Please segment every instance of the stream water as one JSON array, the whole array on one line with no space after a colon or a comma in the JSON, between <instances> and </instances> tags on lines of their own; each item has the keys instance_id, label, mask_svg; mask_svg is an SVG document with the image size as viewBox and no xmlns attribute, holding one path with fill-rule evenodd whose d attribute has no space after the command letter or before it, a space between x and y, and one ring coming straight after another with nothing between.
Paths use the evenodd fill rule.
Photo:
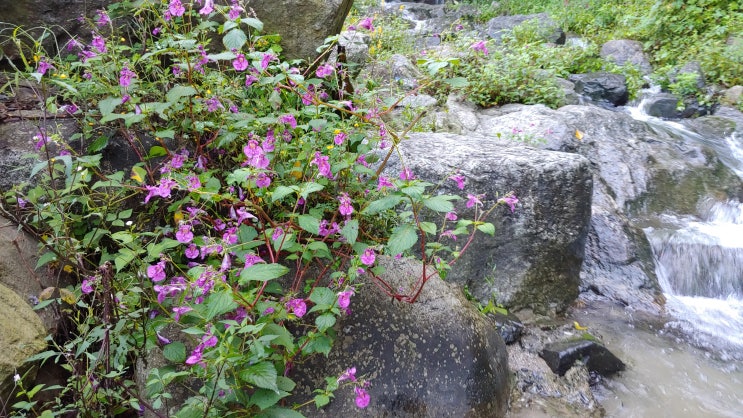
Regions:
<instances>
[{"instance_id":1,"label":"stream water","mask_svg":"<svg viewBox=\"0 0 743 418\"><path fill-rule=\"evenodd\" d=\"M599 312L584 313L602 335L607 347L629 364L628 369L615 378L604 381L597 394L609 417L743 417L743 204L736 200L720 200L701 196L696 215L677 215L671 207L664 214L655 214L640 222L647 225L644 230L653 251L659 283L667 300L666 307L670 321L652 326L651 322L635 321L628 312L606 308ZM743 142L734 135L724 138L706 137L688 130L681 124L649 117L642 112L640 107L627 109L636 119L645 121L655 129L701 142L716 151L721 161L743 178Z\"/></svg>"}]
</instances>

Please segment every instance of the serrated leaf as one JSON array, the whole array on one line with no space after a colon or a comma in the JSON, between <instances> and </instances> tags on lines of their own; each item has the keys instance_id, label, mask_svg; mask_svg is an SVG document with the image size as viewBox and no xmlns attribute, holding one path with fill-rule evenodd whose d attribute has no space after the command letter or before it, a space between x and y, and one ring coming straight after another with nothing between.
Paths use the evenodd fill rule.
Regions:
<instances>
[{"instance_id":1,"label":"serrated leaf","mask_svg":"<svg viewBox=\"0 0 743 418\"><path fill-rule=\"evenodd\" d=\"M330 403L330 397L326 395L322 394L314 396L314 401L317 408L321 408L326 405Z\"/></svg>"},{"instance_id":2,"label":"serrated leaf","mask_svg":"<svg viewBox=\"0 0 743 418\"><path fill-rule=\"evenodd\" d=\"M256 404L262 411L274 405L281 399L289 394L288 392L279 391L279 392L274 391L266 389L257 389L251 398L251 403Z\"/></svg>"},{"instance_id":3,"label":"serrated leaf","mask_svg":"<svg viewBox=\"0 0 743 418\"><path fill-rule=\"evenodd\" d=\"M264 282L270 280L280 277L287 273L289 269L283 265L277 264L267 264L259 263L243 269L240 275L239 284L243 285L251 281L260 281Z\"/></svg>"},{"instance_id":4,"label":"serrated leaf","mask_svg":"<svg viewBox=\"0 0 743 418\"><path fill-rule=\"evenodd\" d=\"M454 205L449 201L455 198L454 196L441 195L437 196L434 196L423 200L424 206L434 211L439 212L450 212L454 210Z\"/></svg>"},{"instance_id":5,"label":"serrated leaf","mask_svg":"<svg viewBox=\"0 0 743 418\"><path fill-rule=\"evenodd\" d=\"M226 33L222 40L227 50L240 50L244 46L247 41L247 36L240 28L235 28Z\"/></svg>"},{"instance_id":6,"label":"serrated leaf","mask_svg":"<svg viewBox=\"0 0 743 418\"><path fill-rule=\"evenodd\" d=\"M110 97L99 101L98 106L102 116L106 116L112 113L115 109L121 102L121 98Z\"/></svg>"},{"instance_id":7,"label":"serrated leaf","mask_svg":"<svg viewBox=\"0 0 743 418\"><path fill-rule=\"evenodd\" d=\"M484 233L488 234L489 235L494 236L495 232L495 228L493 224L491 223L484 223L482 224L477 226L477 229Z\"/></svg>"},{"instance_id":8,"label":"serrated leaf","mask_svg":"<svg viewBox=\"0 0 743 418\"><path fill-rule=\"evenodd\" d=\"M234 300L231 293L227 291L221 291L219 292L212 292L207 299L206 304L208 307L205 320L209 321L219 315L235 310L238 305Z\"/></svg>"},{"instance_id":9,"label":"serrated leaf","mask_svg":"<svg viewBox=\"0 0 743 418\"><path fill-rule=\"evenodd\" d=\"M425 184L415 183L403 188L400 191L405 194L416 200L420 200L425 190Z\"/></svg>"},{"instance_id":10,"label":"serrated leaf","mask_svg":"<svg viewBox=\"0 0 743 418\"><path fill-rule=\"evenodd\" d=\"M285 347L289 352L293 351L295 347L294 343L294 339L291 333L284 327L274 323L268 323L263 327L261 334L262 336L271 335L277 336L272 342L273 344ZM287 389L283 386L279 386L283 390L291 391L293 389Z\"/></svg>"},{"instance_id":11,"label":"serrated leaf","mask_svg":"<svg viewBox=\"0 0 743 418\"><path fill-rule=\"evenodd\" d=\"M402 201L403 197L397 194L393 194L374 201L370 203L367 207L362 210L362 214L369 215L373 215L383 211L394 207Z\"/></svg>"},{"instance_id":12,"label":"serrated leaf","mask_svg":"<svg viewBox=\"0 0 743 418\"><path fill-rule=\"evenodd\" d=\"M285 186L279 186L273 190L272 195L272 202L275 202L282 199L287 196L295 192L295 189Z\"/></svg>"},{"instance_id":13,"label":"serrated leaf","mask_svg":"<svg viewBox=\"0 0 743 418\"><path fill-rule=\"evenodd\" d=\"M298 216L298 221L300 228L304 230L313 234L318 235L319 231L320 220L310 215L305 215Z\"/></svg>"},{"instance_id":14,"label":"serrated leaf","mask_svg":"<svg viewBox=\"0 0 743 418\"><path fill-rule=\"evenodd\" d=\"M457 77L453 78L445 79L444 82L448 84L450 87L455 88L464 88L468 86L469 86L469 82L466 78L460 77Z\"/></svg>"},{"instance_id":15,"label":"serrated leaf","mask_svg":"<svg viewBox=\"0 0 743 418\"><path fill-rule=\"evenodd\" d=\"M328 288L324 287L316 287L312 292L310 296L310 301L317 305L326 305L331 306L335 303L336 295L333 291Z\"/></svg>"},{"instance_id":16,"label":"serrated leaf","mask_svg":"<svg viewBox=\"0 0 743 418\"><path fill-rule=\"evenodd\" d=\"M420 229L424 232L428 234L435 235L436 233L437 227L435 223L429 222L420 222Z\"/></svg>"},{"instance_id":17,"label":"serrated leaf","mask_svg":"<svg viewBox=\"0 0 743 418\"><path fill-rule=\"evenodd\" d=\"M315 321L316 326L318 327L318 331L323 332L330 328L334 326L336 322L336 316L330 313L326 313L317 317Z\"/></svg>"},{"instance_id":18,"label":"serrated leaf","mask_svg":"<svg viewBox=\"0 0 743 418\"><path fill-rule=\"evenodd\" d=\"M88 152L93 153L95 153L104 149L108 145L109 139L106 135L102 135L91 142L91 143L88 147Z\"/></svg>"},{"instance_id":19,"label":"serrated leaf","mask_svg":"<svg viewBox=\"0 0 743 418\"><path fill-rule=\"evenodd\" d=\"M259 388L269 389L278 392L277 379L278 375L272 362L262 362L251 366L239 373L240 378L246 382Z\"/></svg>"},{"instance_id":20,"label":"serrated leaf","mask_svg":"<svg viewBox=\"0 0 743 418\"><path fill-rule=\"evenodd\" d=\"M35 268L37 269L42 266L43 266L48 263L56 260L57 258L56 254L50 251L44 253L38 260Z\"/></svg>"},{"instance_id":21,"label":"serrated leaf","mask_svg":"<svg viewBox=\"0 0 743 418\"><path fill-rule=\"evenodd\" d=\"M259 31L263 31L263 22L255 18L247 17L241 19L241 22L246 24L251 27Z\"/></svg>"},{"instance_id":22,"label":"serrated leaf","mask_svg":"<svg viewBox=\"0 0 743 418\"><path fill-rule=\"evenodd\" d=\"M194 87L185 85L176 85L169 90L166 95L166 99L170 102L175 102L179 99L183 97L191 96L196 95L197 91Z\"/></svg>"},{"instance_id":23,"label":"serrated leaf","mask_svg":"<svg viewBox=\"0 0 743 418\"><path fill-rule=\"evenodd\" d=\"M418 241L418 236L415 228L410 224L406 224L396 227L393 233L390 237L387 245L388 253L390 256L402 253L412 247Z\"/></svg>"},{"instance_id":24,"label":"serrated leaf","mask_svg":"<svg viewBox=\"0 0 743 418\"><path fill-rule=\"evenodd\" d=\"M343 236L348 244L351 245L355 244L358 237L359 228L359 224L358 220L354 219L347 222L344 226L340 232L341 236Z\"/></svg>"},{"instance_id":25,"label":"serrated leaf","mask_svg":"<svg viewBox=\"0 0 743 418\"><path fill-rule=\"evenodd\" d=\"M184 363L186 359L186 348L183 342L178 341L174 341L163 348L163 356L168 360L174 363Z\"/></svg>"},{"instance_id":26,"label":"serrated leaf","mask_svg":"<svg viewBox=\"0 0 743 418\"><path fill-rule=\"evenodd\" d=\"M320 184L312 182L306 182L301 185L299 189L299 193L301 197L306 199L310 194L318 191L323 190L324 186Z\"/></svg>"},{"instance_id":27,"label":"serrated leaf","mask_svg":"<svg viewBox=\"0 0 743 418\"><path fill-rule=\"evenodd\" d=\"M274 406L259 413L255 418L304 418L304 415L294 410L285 408L280 408Z\"/></svg>"}]
</instances>

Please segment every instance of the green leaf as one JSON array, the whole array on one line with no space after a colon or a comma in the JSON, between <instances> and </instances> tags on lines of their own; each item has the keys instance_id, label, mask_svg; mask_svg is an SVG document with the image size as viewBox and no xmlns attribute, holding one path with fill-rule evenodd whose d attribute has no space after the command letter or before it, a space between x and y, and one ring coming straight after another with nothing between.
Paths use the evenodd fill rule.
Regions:
<instances>
[{"instance_id":1,"label":"green leaf","mask_svg":"<svg viewBox=\"0 0 743 418\"><path fill-rule=\"evenodd\" d=\"M37 269L42 266L57 259L56 253L49 251L43 254L38 260L35 268Z\"/></svg>"},{"instance_id":2,"label":"green leaf","mask_svg":"<svg viewBox=\"0 0 743 418\"><path fill-rule=\"evenodd\" d=\"M241 19L241 22L246 24L251 27L259 31L263 31L263 22L255 18L247 17Z\"/></svg>"},{"instance_id":3,"label":"green leaf","mask_svg":"<svg viewBox=\"0 0 743 418\"><path fill-rule=\"evenodd\" d=\"M456 198L455 196L445 195L440 195L438 196L434 196L423 200L424 206L434 211L439 212L450 212L454 210L454 205L449 201Z\"/></svg>"},{"instance_id":4,"label":"green leaf","mask_svg":"<svg viewBox=\"0 0 743 418\"><path fill-rule=\"evenodd\" d=\"M428 234L435 235L436 233L437 227L435 223L429 222L420 222L420 229L424 232Z\"/></svg>"},{"instance_id":5,"label":"green leaf","mask_svg":"<svg viewBox=\"0 0 743 418\"><path fill-rule=\"evenodd\" d=\"M314 400L315 404L318 409L330 403L330 397L324 394L320 394L315 396Z\"/></svg>"},{"instance_id":6,"label":"green leaf","mask_svg":"<svg viewBox=\"0 0 743 418\"><path fill-rule=\"evenodd\" d=\"M255 418L305 418L302 414L294 410L285 408L273 407L260 412Z\"/></svg>"},{"instance_id":7,"label":"green leaf","mask_svg":"<svg viewBox=\"0 0 743 418\"><path fill-rule=\"evenodd\" d=\"M386 210L394 207L402 201L403 197L397 194L393 194L374 201L369 204L366 208L362 210L362 214L369 215L373 215Z\"/></svg>"},{"instance_id":8,"label":"green leaf","mask_svg":"<svg viewBox=\"0 0 743 418\"><path fill-rule=\"evenodd\" d=\"M279 392L274 391L266 389L257 389L251 398L251 402L256 405L262 410L266 409L274 405L281 399L289 394L288 392L279 391Z\"/></svg>"},{"instance_id":9,"label":"green leaf","mask_svg":"<svg viewBox=\"0 0 743 418\"><path fill-rule=\"evenodd\" d=\"M165 138L173 139L175 136L175 130L171 129L166 129L168 130L162 130L155 132L156 137Z\"/></svg>"},{"instance_id":10,"label":"green leaf","mask_svg":"<svg viewBox=\"0 0 743 418\"><path fill-rule=\"evenodd\" d=\"M175 102L179 100L179 99L183 97L196 95L197 91L194 87L186 85L176 85L169 90L166 95L166 99L170 102Z\"/></svg>"},{"instance_id":11,"label":"green leaf","mask_svg":"<svg viewBox=\"0 0 743 418\"><path fill-rule=\"evenodd\" d=\"M88 147L88 152L93 153L95 153L104 149L108 145L109 139L106 135L102 135L91 142L91 143Z\"/></svg>"},{"instance_id":12,"label":"green leaf","mask_svg":"<svg viewBox=\"0 0 743 418\"><path fill-rule=\"evenodd\" d=\"M237 304L234 300L230 291L221 291L219 292L212 292L206 300L205 305L208 307L205 320L209 321L219 315L229 312L237 308Z\"/></svg>"},{"instance_id":13,"label":"green leaf","mask_svg":"<svg viewBox=\"0 0 743 418\"><path fill-rule=\"evenodd\" d=\"M168 360L174 363L181 363L185 362L186 358L186 348L183 342L176 341L166 345L163 349L163 356Z\"/></svg>"},{"instance_id":14,"label":"green leaf","mask_svg":"<svg viewBox=\"0 0 743 418\"><path fill-rule=\"evenodd\" d=\"M328 288L324 287L316 287L312 292L310 296L310 301L317 305L322 305L331 306L335 304L336 296L334 292Z\"/></svg>"},{"instance_id":15,"label":"green leaf","mask_svg":"<svg viewBox=\"0 0 743 418\"><path fill-rule=\"evenodd\" d=\"M310 215L304 215L298 216L298 221L300 228L315 235L319 235L319 230L320 220Z\"/></svg>"},{"instance_id":16,"label":"green leaf","mask_svg":"<svg viewBox=\"0 0 743 418\"><path fill-rule=\"evenodd\" d=\"M477 229L484 233L489 235L494 236L495 232L495 228L493 224L491 223L484 223L482 224L477 226Z\"/></svg>"},{"instance_id":17,"label":"green leaf","mask_svg":"<svg viewBox=\"0 0 743 418\"><path fill-rule=\"evenodd\" d=\"M324 186L320 184L312 182L306 182L301 185L300 184L299 193L301 197L307 199L308 195L315 192L322 190Z\"/></svg>"},{"instance_id":18,"label":"green leaf","mask_svg":"<svg viewBox=\"0 0 743 418\"><path fill-rule=\"evenodd\" d=\"M414 199L414 200L418 200L422 199L422 196L425 190L425 185L420 183L414 183L410 185L399 190L406 195Z\"/></svg>"},{"instance_id":19,"label":"green leaf","mask_svg":"<svg viewBox=\"0 0 743 418\"><path fill-rule=\"evenodd\" d=\"M280 277L287 273L289 269L283 265L277 264L267 264L259 263L243 269L240 275L239 284L243 285L251 281L260 281L264 282L270 280Z\"/></svg>"},{"instance_id":20,"label":"green leaf","mask_svg":"<svg viewBox=\"0 0 743 418\"><path fill-rule=\"evenodd\" d=\"M412 247L418 241L418 236L414 227L410 224L404 224L395 228L394 232L390 237L387 246L389 255L394 255L402 253Z\"/></svg>"},{"instance_id":21,"label":"green leaf","mask_svg":"<svg viewBox=\"0 0 743 418\"><path fill-rule=\"evenodd\" d=\"M341 234L346 240L349 245L354 245L358 237L359 225L358 220L354 219L347 222L340 232Z\"/></svg>"},{"instance_id":22,"label":"green leaf","mask_svg":"<svg viewBox=\"0 0 743 418\"><path fill-rule=\"evenodd\" d=\"M327 244L321 241L313 241L308 244L306 248L309 250L315 252L314 257L325 258L330 258L331 255Z\"/></svg>"},{"instance_id":23,"label":"green leaf","mask_svg":"<svg viewBox=\"0 0 743 418\"><path fill-rule=\"evenodd\" d=\"M244 381L259 388L269 389L278 393L277 379L278 375L272 362L265 361L251 366L246 369L239 372L239 377Z\"/></svg>"},{"instance_id":24,"label":"green leaf","mask_svg":"<svg viewBox=\"0 0 743 418\"><path fill-rule=\"evenodd\" d=\"M152 158L153 157L158 157L165 156L168 154L166 149L164 147L160 146L152 146L149 151L148 153L148 157Z\"/></svg>"},{"instance_id":25,"label":"green leaf","mask_svg":"<svg viewBox=\"0 0 743 418\"><path fill-rule=\"evenodd\" d=\"M240 50L244 46L247 41L247 36L240 28L236 28L231 30L224 36L222 41L225 46L227 50Z\"/></svg>"},{"instance_id":26,"label":"green leaf","mask_svg":"<svg viewBox=\"0 0 743 418\"><path fill-rule=\"evenodd\" d=\"M295 192L295 189L285 186L277 186L272 193L272 202L275 202L282 199L287 196Z\"/></svg>"},{"instance_id":27,"label":"green leaf","mask_svg":"<svg viewBox=\"0 0 743 418\"><path fill-rule=\"evenodd\" d=\"M316 318L315 323L318 327L318 331L323 332L330 328L334 326L336 322L336 316L330 313L325 314L321 315Z\"/></svg>"},{"instance_id":28,"label":"green leaf","mask_svg":"<svg viewBox=\"0 0 743 418\"><path fill-rule=\"evenodd\" d=\"M275 323L268 323L263 327L262 332L262 336L271 335L277 336L272 342L273 344L285 347L289 353L295 349L294 340L293 336L287 329L282 326ZM285 389L284 387L280 387L284 390L291 391L291 389Z\"/></svg>"},{"instance_id":29,"label":"green leaf","mask_svg":"<svg viewBox=\"0 0 743 418\"><path fill-rule=\"evenodd\" d=\"M106 116L112 113L115 109L121 102L121 98L110 98L112 97L101 100L98 105L100 111L103 116Z\"/></svg>"},{"instance_id":30,"label":"green leaf","mask_svg":"<svg viewBox=\"0 0 743 418\"><path fill-rule=\"evenodd\" d=\"M455 88L464 88L469 86L469 82L466 78L460 77L457 77L453 78L445 79L444 82L448 84L450 87Z\"/></svg>"}]
</instances>

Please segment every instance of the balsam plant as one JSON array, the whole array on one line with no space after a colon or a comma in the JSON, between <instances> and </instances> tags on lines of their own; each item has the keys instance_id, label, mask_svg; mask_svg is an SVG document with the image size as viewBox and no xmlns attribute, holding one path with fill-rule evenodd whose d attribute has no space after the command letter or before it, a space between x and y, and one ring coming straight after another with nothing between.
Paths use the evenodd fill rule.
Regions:
<instances>
[{"instance_id":1,"label":"balsam plant","mask_svg":"<svg viewBox=\"0 0 743 418\"><path fill-rule=\"evenodd\" d=\"M49 112L77 119L81 132L65 138L42 122L34 139L40 160L31 170L31 182L5 194L1 211L38 236L44 250L38 264L75 279L75 286L44 291L37 307L56 306L68 318L69 331L50 338L50 349L29 360L56 361L71 374L65 387L36 388L57 391L56 400L48 404L21 397L12 407L15 416L112 416L145 409L160 417L297 416L299 406L286 401L296 387L292 377L306 356L330 353L339 316L350 315L354 295L375 284L397 301L415 302L426 282L436 275L442 276L468 247L477 231L494 234L482 196L469 193L464 205L474 217L464 220L454 207L460 196L437 193L437 185L419 179L407 168L391 175L383 169L405 133L389 132L382 117L388 110L345 93L343 63L292 63L281 60L276 36L262 34L262 22L236 2L224 7L207 0L200 4L144 0L116 4L96 15L91 39L71 39L58 56L39 53L19 68L17 74L40 82L40 92L56 91L43 104ZM380 255L421 258L425 273L404 290L387 286L376 260ZM310 400L319 408L329 403L339 385L353 385L358 408L369 405L368 382L349 364ZM134 384L134 363L159 349L169 364L149 371L143 392ZM112 169L104 155L122 144L136 158L123 169ZM170 390L175 383L189 387L192 395L182 404L175 404ZM467 177L455 171L445 180L464 190ZM513 207L519 200L509 194L495 202Z\"/></svg>"}]
</instances>

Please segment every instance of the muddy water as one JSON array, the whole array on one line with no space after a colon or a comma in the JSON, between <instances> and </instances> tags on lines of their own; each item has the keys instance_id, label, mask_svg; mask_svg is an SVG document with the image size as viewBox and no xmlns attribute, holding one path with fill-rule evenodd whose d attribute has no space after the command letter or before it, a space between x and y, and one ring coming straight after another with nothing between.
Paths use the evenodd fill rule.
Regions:
<instances>
[{"instance_id":1,"label":"muddy water","mask_svg":"<svg viewBox=\"0 0 743 418\"><path fill-rule=\"evenodd\" d=\"M696 347L686 340L686 335L662 323L651 324L636 318L622 308L602 308L575 312L575 319L588 326L591 332L599 335L607 347L627 364L627 370L612 378L603 380L595 389L594 394L605 410L607 417L626 418L667 417L682 418L743 417L743 363L729 354L713 353Z\"/></svg>"}]
</instances>

